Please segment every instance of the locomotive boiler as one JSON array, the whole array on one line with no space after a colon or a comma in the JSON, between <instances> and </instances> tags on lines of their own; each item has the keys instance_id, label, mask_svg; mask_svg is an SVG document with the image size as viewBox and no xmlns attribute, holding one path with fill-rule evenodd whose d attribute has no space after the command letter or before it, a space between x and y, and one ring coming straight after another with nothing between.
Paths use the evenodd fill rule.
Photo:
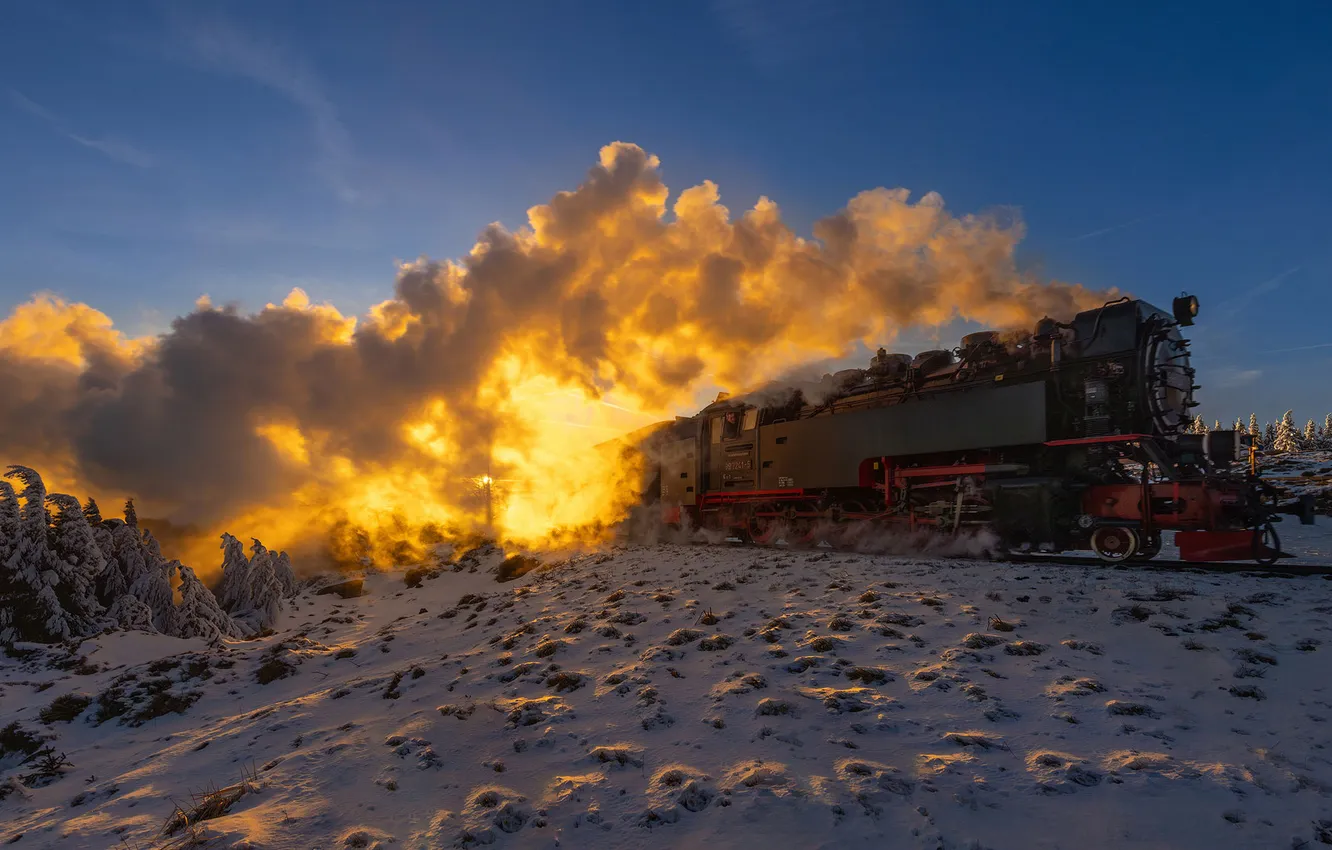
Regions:
<instances>
[{"instance_id":1,"label":"locomotive boiler","mask_svg":"<svg viewBox=\"0 0 1332 850\"><path fill-rule=\"evenodd\" d=\"M651 487L667 522L721 529L752 542L816 542L849 522L953 533L989 528L1007 549L1054 552L1089 549L1106 562L1150 559L1162 549L1162 533L1171 530L1185 560L1256 560L1269 564L1281 555L1273 522L1296 508L1278 505L1257 472L1248 435L1237 431L1186 434L1197 387L1183 330L1199 313L1195 296L1176 297L1170 312L1127 297L1079 314L1067 323L1042 318L1030 332L981 331L964 337L959 348L906 355L879 350L867 368L842 371L816 384L718 399L700 412L662 425L650 438Z\"/></svg>"}]
</instances>

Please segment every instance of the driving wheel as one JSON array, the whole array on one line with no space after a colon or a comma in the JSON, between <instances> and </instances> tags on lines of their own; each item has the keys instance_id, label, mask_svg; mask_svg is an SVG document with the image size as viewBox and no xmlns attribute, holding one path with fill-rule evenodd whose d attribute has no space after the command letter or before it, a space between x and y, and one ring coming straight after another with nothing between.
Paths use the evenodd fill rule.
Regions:
<instances>
[{"instance_id":1,"label":"driving wheel","mask_svg":"<svg viewBox=\"0 0 1332 850\"><path fill-rule=\"evenodd\" d=\"M1139 536L1135 531L1128 528L1107 526L1096 529L1091 536L1092 549L1101 560L1111 563L1119 563L1131 559L1139 549Z\"/></svg>"}]
</instances>

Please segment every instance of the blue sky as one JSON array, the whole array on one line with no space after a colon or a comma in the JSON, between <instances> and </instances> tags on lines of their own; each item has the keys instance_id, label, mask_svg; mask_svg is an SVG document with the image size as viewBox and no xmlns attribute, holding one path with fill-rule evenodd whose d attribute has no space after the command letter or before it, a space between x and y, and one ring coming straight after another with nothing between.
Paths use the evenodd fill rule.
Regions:
<instances>
[{"instance_id":1,"label":"blue sky","mask_svg":"<svg viewBox=\"0 0 1332 850\"><path fill-rule=\"evenodd\" d=\"M1267 418L1293 405L1300 420L1332 410L1332 162L1332 7L1325 4L1036 3L689 0L667 4L611 2L341 2L119 3L10 0L0 44L0 312L42 288L91 303L132 333L160 330L202 294L256 308L298 285L352 313L389 295L396 259L459 256L490 220L520 226L527 208L576 183L607 141L633 141L659 156L673 191L712 178L734 212L768 194L800 233L862 189L884 186L939 192L954 213L1016 207L1028 225L1022 260L1046 276L1127 290L1160 304L1187 288L1203 301L1195 337L1205 415L1225 418L1254 409Z\"/></svg>"}]
</instances>

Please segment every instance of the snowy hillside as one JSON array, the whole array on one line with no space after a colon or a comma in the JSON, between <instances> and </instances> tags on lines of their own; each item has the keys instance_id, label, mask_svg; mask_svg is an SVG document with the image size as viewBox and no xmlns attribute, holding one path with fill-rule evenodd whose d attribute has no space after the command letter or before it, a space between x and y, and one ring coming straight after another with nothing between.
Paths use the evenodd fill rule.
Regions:
<instances>
[{"instance_id":1,"label":"snowy hillside","mask_svg":"<svg viewBox=\"0 0 1332 850\"><path fill-rule=\"evenodd\" d=\"M26 644L27 657L4 659L0 705L3 776L0 839L20 848L207 847L281 850L354 847L655 848L699 846L845 848L1312 848L1332 843L1332 581L1058 566L1018 566L739 547L661 546L579 557L502 585L493 579L494 554L407 587L402 574L369 575L360 598L301 594L271 636L210 649L203 641L123 632L89 640L51 669L53 651ZM14 785L22 750L36 747L45 738L73 765ZM177 806L208 819L161 834ZM190 793L225 788L197 813ZM1325 521L1307 539L1325 541L1332 529Z\"/></svg>"}]
</instances>

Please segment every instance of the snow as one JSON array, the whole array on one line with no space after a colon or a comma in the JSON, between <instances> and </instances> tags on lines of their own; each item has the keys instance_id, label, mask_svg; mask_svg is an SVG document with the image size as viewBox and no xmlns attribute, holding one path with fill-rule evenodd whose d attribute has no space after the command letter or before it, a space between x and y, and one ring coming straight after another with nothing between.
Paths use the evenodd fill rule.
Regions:
<instances>
[{"instance_id":1,"label":"snow","mask_svg":"<svg viewBox=\"0 0 1332 850\"><path fill-rule=\"evenodd\" d=\"M63 778L0 801L0 840L24 848L161 847L163 823L195 791L238 783L253 769L257 788L199 827L214 848L427 848L482 845L510 848L802 847L817 848L1313 848L1332 841L1332 580L1043 564L1028 565L733 546L659 545L575 556L500 585L492 577L499 555L470 559L409 589L401 573L369 574L361 598L301 595L283 612L274 635L210 648L204 641L122 632L82 642L83 668L57 670L37 656L0 663L0 717L50 738L75 766ZM39 720L40 711L65 694L102 695L117 681L129 713L95 726L96 701L71 722ZM1283 539L1290 550L1330 563L1331 521L1312 528L1284 523ZM184 707L127 725L154 693ZM0 781L18 772L8 759Z\"/></svg>"}]
</instances>

